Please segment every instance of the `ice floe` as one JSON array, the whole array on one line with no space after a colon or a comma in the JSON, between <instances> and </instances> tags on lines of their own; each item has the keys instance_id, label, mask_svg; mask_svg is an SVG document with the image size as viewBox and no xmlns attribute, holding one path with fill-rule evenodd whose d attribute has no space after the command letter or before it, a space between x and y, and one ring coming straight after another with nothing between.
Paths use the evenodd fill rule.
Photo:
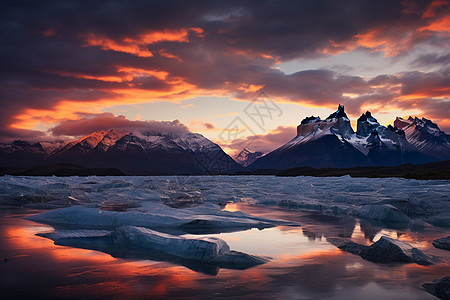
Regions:
<instances>
[{"instance_id":1,"label":"ice floe","mask_svg":"<svg viewBox=\"0 0 450 300\"><path fill-rule=\"evenodd\" d=\"M358 244L349 239L341 238L327 238L327 241L342 250L358 255L367 260L375 262L380 262L385 263L392 262L415 263L422 265L429 265L434 263L433 259L424 254L422 251L412 246L405 242L390 238L386 236L382 236L377 242L369 246Z\"/></svg>"},{"instance_id":2,"label":"ice floe","mask_svg":"<svg viewBox=\"0 0 450 300\"><path fill-rule=\"evenodd\" d=\"M446 300L450 299L450 276L448 276L441 279L434 280L431 282L422 284L422 286L426 291L435 296L441 299L445 299Z\"/></svg>"},{"instance_id":3,"label":"ice floe","mask_svg":"<svg viewBox=\"0 0 450 300\"><path fill-rule=\"evenodd\" d=\"M203 205L187 209L175 209L160 203L146 202L144 206L138 209L129 211L111 211L81 206L74 206L52 210L39 214L28 217L29 220L47 224L65 226L69 225L86 228L114 228L122 226L137 226L155 229L161 228L172 229L178 229L186 232L207 233L223 232L256 228L262 229L279 225L292 225L295 223L283 221L256 217L240 212L222 211L219 206L211 204Z\"/></svg>"},{"instance_id":4,"label":"ice floe","mask_svg":"<svg viewBox=\"0 0 450 300\"><path fill-rule=\"evenodd\" d=\"M316 177L232 176L147 176L101 177L97 176L83 177L28 177L2 176L0 180L0 205L16 205L37 208L49 209L77 204L87 207L113 210L117 208L126 211L143 211L152 203L165 204L172 207L184 209L201 204L216 204L223 207L228 203L241 203L266 206L316 210L329 215L353 215L357 217L386 222L409 223L426 222L436 226L450 227L450 181L438 180L431 181L396 178L353 178L349 176L320 178Z\"/></svg>"},{"instance_id":5,"label":"ice floe","mask_svg":"<svg viewBox=\"0 0 450 300\"><path fill-rule=\"evenodd\" d=\"M218 268L245 269L268 262L270 259L266 257L255 256L240 252L231 250L227 243L221 239L212 237L198 238L191 238L163 233L146 228L131 226L123 226L117 228L110 232L102 230L65 230L47 233L40 233L39 235L54 240L56 244L102 251L110 254L115 257L130 258L146 258L154 260L162 260L177 263L210 274L217 274Z\"/></svg>"},{"instance_id":6,"label":"ice floe","mask_svg":"<svg viewBox=\"0 0 450 300\"><path fill-rule=\"evenodd\" d=\"M384 204L382 205L363 205L354 209L350 211L350 214L363 218L371 219L373 220L377 220L388 223L408 223L411 219L407 216L397 208L392 205L388 204Z\"/></svg>"},{"instance_id":7,"label":"ice floe","mask_svg":"<svg viewBox=\"0 0 450 300\"><path fill-rule=\"evenodd\" d=\"M449 250L450 252L450 236L446 237L437 239L432 242L433 246L440 249Z\"/></svg>"}]
</instances>

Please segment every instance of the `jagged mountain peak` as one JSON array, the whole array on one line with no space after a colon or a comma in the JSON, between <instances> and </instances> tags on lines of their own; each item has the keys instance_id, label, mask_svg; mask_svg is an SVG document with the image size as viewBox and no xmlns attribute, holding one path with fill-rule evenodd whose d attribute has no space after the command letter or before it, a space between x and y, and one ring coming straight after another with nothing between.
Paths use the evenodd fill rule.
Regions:
<instances>
[{"instance_id":1,"label":"jagged mountain peak","mask_svg":"<svg viewBox=\"0 0 450 300\"><path fill-rule=\"evenodd\" d=\"M260 157L262 157L265 153L258 151L252 151L246 148L243 149L243 150L234 157L234 160L241 165L245 167L253 163L254 161Z\"/></svg>"},{"instance_id":2,"label":"jagged mountain peak","mask_svg":"<svg viewBox=\"0 0 450 300\"><path fill-rule=\"evenodd\" d=\"M361 114L361 115L358 119L358 121L365 121L373 119L373 120L377 121L372 115L370 111L366 111L366 112Z\"/></svg>"},{"instance_id":3,"label":"jagged mountain peak","mask_svg":"<svg viewBox=\"0 0 450 300\"><path fill-rule=\"evenodd\" d=\"M450 136L441 130L440 129L437 124L425 118L420 118L416 117L412 119L411 115L407 120L397 117L394 123L395 126L404 131L407 142L420 151L434 158L445 159L450 159Z\"/></svg>"},{"instance_id":4,"label":"jagged mountain peak","mask_svg":"<svg viewBox=\"0 0 450 300\"><path fill-rule=\"evenodd\" d=\"M328 116L326 119L326 120L333 119L341 118L343 117L348 119L347 114L346 116L344 105L339 104L338 107L337 111L336 111Z\"/></svg>"},{"instance_id":5,"label":"jagged mountain peak","mask_svg":"<svg viewBox=\"0 0 450 300\"><path fill-rule=\"evenodd\" d=\"M408 128L413 127L419 130L424 131L432 135L437 136L441 136L446 134L441 130L440 129L437 124L428 119L424 118L425 117L419 118L418 117L412 118L411 116L406 120L402 118L398 117L397 117L394 123L394 126L398 127L400 129L404 129Z\"/></svg>"},{"instance_id":6,"label":"jagged mountain peak","mask_svg":"<svg viewBox=\"0 0 450 300\"><path fill-rule=\"evenodd\" d=\"M302 120L301 123L302 124L306 124L320 122L321 120L319 116L315 117L316 116L310 116L312 117L307 117Z\"/></svg>"},{"instance_id":7,"label":"jagged mountain peak","mask_svg":"<svg viewBox=\"0 0 450 300\"><path fill-rule=\"evenodd\" d=\"M327 118L323 120L319 117L313 117L315 116L308 117L302 120L300 124L297 128L297 137L289 143L305 142L308 139L316 139L325 134L332 133L343 137L348 138L354 133L349 120L345 112L343 105L339 104L337 111L333 113ZM305 140L306 136L308 138Z\"/></svg>"},{"instance_id":8,"label":"jagged mountain peak","mask_svg":"<svg viewBox=\"0 0 450 300\"><path fill-rule=\"evenodd\" d=\"M63 147L55 151L55 154L59 155L71 149L76 149L81 152L86 152L91 150L97 146L103 138L108 132L103 130L99 131L96 131L77 140L69 142Z\"/></svg>"},{"instance_id":9,"label":"jagged mountain peak","mask_svg":"<svg viewBox=\"0 0 450 300\"><path fill-rule=\"evenodd\" d=\"M234 157L245 156L252 154L263 154L263 152L257 151L252 151L248 149L245 146L242 151L237 155Z\"/></svg>"},{"instance_id":10,"label":"jagged mountain peak","mask_svg":"<svg viewBox=\"0 0 450 300\"><path fill-rule=\"evenodd\" d=\"M373 117L370 111L366 111L366 113L363 113L357 120L357 129L356 134L360 136L368 136L372 131L380 126L380 125L376 118Z\"/></svg>"},{"instance_id":11,"label":"jagged mountain peak","mask_svg":"<svg viewBox=\"0 0 450 300\"><path fill-rule=\"evenodd\" d=\"M49 155L57 151L67 145L70 142L67 140L56 140L52 141L47 141L39 142L39 143L46 152Z\"/></svg>"},{"instance_id":12,"label":"jagged mountain peak","mask_svg":"<svg viewBox=\"0 0 450 300\"><path fill-rule=\"evenodd\" d=\"M403 129L398 128L395 126L393 126L389 124L387 127L387 129L391 130L390 131L395 133L399 135L405 135L405 133Z\"/></svg>"},{"instance_id":13,"label":"jagged mountain peak","mask_svg":"<svg viewBox=\"0 0 450 300\"><path fill-rule=\"evenodd\" d=\"M449 136L442 132L436 124L424 118L411 118L405 119L397 118L393 125L386 127L381 125L369 110L358 118L356 135L353 131L343 105L339 105L338 110L324 120L313 116L303 119L297 129L297 136L284 145L260 158L251 165L249 169L282 169L306 166L318 168L323 167L345 167L365 165L397 165L405 163L424 163L432 161L450 159L450 149Z\"/></svg>"},{"instance_id":14,"label":"jagged mountain peak","mask_svg":"<svg viewBox=\"0 0 450 300\"><path fill-rule=\"evenodd\" d=\"M101 151L106 151L111 147L119 140L126 135L132 133L128 130L116 129L110 129L97 144L94 149L97 149Z\"/></svg>"}]
</instances>

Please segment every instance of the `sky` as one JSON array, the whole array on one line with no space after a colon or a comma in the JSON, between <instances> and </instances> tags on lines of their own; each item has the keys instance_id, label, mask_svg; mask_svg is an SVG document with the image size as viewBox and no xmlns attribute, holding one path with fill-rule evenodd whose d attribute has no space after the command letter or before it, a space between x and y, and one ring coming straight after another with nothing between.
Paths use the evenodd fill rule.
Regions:
<instances>
[{"instance_id":1,"label":"sky","mask_svg":"<svg viewBox=\"0 0 450 300\"><path fill-rule=\"evenodd\" d=\"M431 119L445 131L450 133L450 0L390 0L368 1L361 0L241 1L44 1L5 1L0 2L1 43L0 48L0 141L7 142L18 139L36 141L78 138L93 131L115 128L155 128L165 130L172 126L176 130L198 132L222 146L227 153L236 153L244 147L265 152L270 151L295 137L296 127L304 117L313 115L325 118L342 103L354 125L360 114L369 109L382 125L392 123L396 116L406 117L410 115Z\"/></svg>"}]
</instances>

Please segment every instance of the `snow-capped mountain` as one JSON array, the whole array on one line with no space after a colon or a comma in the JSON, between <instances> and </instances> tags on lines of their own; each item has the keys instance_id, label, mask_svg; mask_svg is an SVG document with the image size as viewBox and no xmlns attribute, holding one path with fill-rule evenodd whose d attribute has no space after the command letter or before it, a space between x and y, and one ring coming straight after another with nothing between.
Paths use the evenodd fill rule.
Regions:
<instances>
[{"instance_id":1,"label":"snow-capped mountain","mask_svg":"<svg viewBox=\"0 0 450 300\"><path fill-rule=\"evenodd\" d=\"M357 131L354 132L343 106L339 105L337 110L324 120L319 117L312 116L304 119L297 128L297 136L287 143L279 148L258 159L249 166L249 170L266 169L285 169L295 167L306 166L318 168L331 167L348 167L370 165L398 165L406 163L424 163L436 160L448 158L444 154L450 155L450 149L446 145L448 136L442 133L435 124L427 120L419 124L396 125L387 127L380 125L370 112L363 113L357 121ZM425 147L425 142L417 142L425 139L423 135L427 135L427 142L432 139L428 137L431 131L438 140L433 147L439 144L442 149L440 156L432 155L431 146ZM424 147L424 151L418 147L419 145ZM420 129L424 127L428 130Z\"/></svg>"},{"instance_id":2,"label":"snow-capped mountain","mask_svg":"<svg viewBox=\"0 0 450 300\"><path fill-rule=\"evenodd\" d=\"M239 154L234 157L234 160L238 163L244 167L246 167L251 164L257 159L265 154L265 153L257 151L254 152L249 150L246 148L244 148Z\"/></svg>"},{"instance_id":3,"label":"snow-capped mountain","mask_svg":"<svg viewBox=\"0 0 450 300\"><path fill-rule=\"evenodd\" d=\"M450 159L450 135L446 134L440 130L438 126L430 120L423 118L420 119L416 117L414 118L410 117L407 119L397 117L394 123L395 126L403 130L405 133L408 143L424 154L432 157L437 160Z\"/></svg>"},{"instance_id":4,"label":"snow-capped mountain","mask_svg":"<svg viewBox=\"0 0 450 300\"><path fill-rule=\"evenodd\" d=\"M370 112L363 113L357 120L357 130L354 132L343 106L339 105L337 110L325 119L313 116L303 119L297 129L297 135L289 142L268 154L250 151L246 148L236 156L234 160L217 145L200 134L194 133L166 133L137 130L119 130L97 131L75 141L67 142L61 141L32 143L25 141L15 141L10 144L0 144L0 167L28 167L45 164L71 163L91 168L116 168L128 175L211 174L231 173L241 171L245 166L250 171L260 169L285 169L304 166L319 168L331 167L336 168L360 166L392 166L407 163L417 164L450 159L450 136L441 131L436 124L424 118L395 119L394 126L382 126Z\"/></svg>"},{"instance_id":5,"label":"snow-capped mountain","mask_svg":"<svg viewBox=\"0 0 450 300\"><path fill-rule=\"evenodd\" d=\"M396 165L406 163L424 163L430 161L429 159L407 142L405 134L403 130L391 125L387 126L387 127L380 125L376 118L373 117L371 113L368 111L360 116L357 121L357 131L355 136L350 139L350 143L356 148L368 157L370 164L375 165Z\"/></svg>"},{"instance_id":6,"label":"snow-capped mountain","mask_svg":"<svg viewBox=\"0 0 450 300\"><path fill-rule=\"evenodd\" d=\"M248 167L250 170L265 169L285 169L300 166L313 166L317 168L326 167L345 167L359 165L367 165L369 162L367 156L360 152L349 142L355 135L343 106L339 105L338 110L323 121L318 117L309 117L303 120L297 128L297 136L287 143L279 148L258 159Z\"/></svg>"},{"instance_id":7,"label":"snow-capped mountain","mask_svg":"<svg viewBox=\"0 0 450 300\"><path fill-rule=\"evenodd\" d=\"M217 145L201 135L194 133L179 134L144 131L115 130L97 131L78 140L70 142L58 149L47 152L39 143L33 144L26 142L15 142L0 149L1 162L3 166L20 166L27 167L40 164L69 163L77 164L92 168L116 168L129 175L196 174L217 174L238 171L242 168ZM14 154L14 161L7 161L12 155L7 156L7 150ZM26 150L20 150L20 146Z\"/></svg>"},{"instance_id":8,"label":"snow-capped mountain","mask_svg":"<svg viewBox=\"0 0 450 300\"><path fill-rule=\"evenodd\" d=\"M130 133L130 131L116 130L111 130L107 131L97 131L90 134L78 140L67 143L65 146L52 153L52 159L57 159L64 160L71 157L76 156L81 156L93 150L100 152L105 152L117 142L121 138L125 135Z\"/></svg>"},{"instance_id":9,"label":"snow-capped mountain","mask_svg":"<svg viewBox=\"0 0 450 300\"><path fill-rule=\"evenodd\" d=\"M57 151L65 146L68 142L69 141L60 140L57 140L53 141L49 141L39 142L39 143L43 148L47 154L51 154Z\"/></svg>"}]
</instances>

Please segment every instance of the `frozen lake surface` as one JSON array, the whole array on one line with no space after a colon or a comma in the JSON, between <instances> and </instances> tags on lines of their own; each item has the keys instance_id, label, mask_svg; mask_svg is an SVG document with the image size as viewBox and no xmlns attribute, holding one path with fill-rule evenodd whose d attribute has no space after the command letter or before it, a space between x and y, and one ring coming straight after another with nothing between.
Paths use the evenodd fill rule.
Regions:
<instances>
[{"instance_id":1,"label":"frozen lake surface","mask_svg":"<svg viewBox=\"0 0 450 300\"><path fill-rule=\"evenodd\" d=\"M18 297L39 295L43 297L144 298L155 297L194 298L227 298L231 297L296 299L436 299L420 288L420 284L450 275L450 252L434 248L431 243L434 239L449 236L450 181L420 181L394 178L376 179L343 177L333 178L252 176L152 177L4 177L0 178L0 201L2 205L0 224L0 258L9 257L7 261L0 264L1 271L0 288L7 297ZM82 226L85 219L71 215L71 222L58 224L38 223L24 218L51 210L66 207L84 207L101 213L118 215L115 220L131 222L125 215L152 216L156 213L177 216L174 226L161 228L153 222L149 226L164 232L163 238L179 237L189 241L214 238L223 240L231 250L254 257L271 258L264 263L247 267L193 260L159 253L135 248L112 251L90 241L66 245L55 245L51 239L36 235L52 232L76 232L77 236L87 231L103 234L114 230L110 223ZM326 238L335 237L348 238L360 244L370 245L383 235L406 242L439 262L424 266L413 263L375 263L341 250L327 242ZM196 214L197 226L179 226L192 215ZM257 226L254 222L272 223L266 226Z\"/></svg>"}]
</instances>

